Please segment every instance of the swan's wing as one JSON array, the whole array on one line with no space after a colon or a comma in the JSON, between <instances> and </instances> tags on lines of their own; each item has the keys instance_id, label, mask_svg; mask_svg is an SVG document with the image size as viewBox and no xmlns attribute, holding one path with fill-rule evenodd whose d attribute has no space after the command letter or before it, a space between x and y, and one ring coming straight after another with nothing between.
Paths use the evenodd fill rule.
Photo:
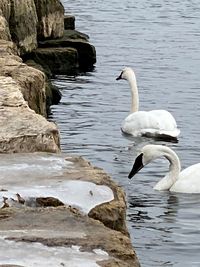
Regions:
<instances>
[{"instance_id":1,"label":"swan's wing","mask_svg":"<svg viewBox=\"0 0 200 267\"><path fill-rule=\"evenodd\" d=\"M174 191L182 193L200 193L200 163L195 164L185 169L180 173L179 178L176 182L171 188L170 191Z\"/></svg>"},{"instance_id":2,"label":"swan's wing","mask_svg":"<svg viewBox=\"0 0 200 267\"><path fill-rule=\"evenodd\" d=\"M163 136L161 135L166 136L176 137L180 134L180 130L177 127L176 121L175 120L171 113L165 110L154 110L148 112L156 119L159 124L159 131L158 135Z\"/></svg>"},{"instance_id":3,"label":"swan's wing","mask_svg":"<svg viewBox=\"0 0 200 267\"><path fill-rule=\"evenodd\" d=\"M159 124L159 128L164 130L173 131L175 129L177 129L177 125L175 120L171 113L165 110L153 110L148 112L156 119Z\"/></svg>"},{"instance_id":4,"label":"swan's wing","mask_svg":"<svg viewBox=\"0 0 200 267\"><path fill-rule=\"evenodd\" d=\"M190 177L194 177L192 178L193 180L195 176L195 180L198 177L200 183L200 163L196 163L198 164L195 164L187 168L182 171L181 172L179 176L179 180L188 179Z\"/></svg>"},{"instance_id":5,"label":"swan's wing","mask_svg":"<svg viewBox=\"0 0 200 267\"><path fill-rule=\"evenodd\" d=\"M147 129L151 130L159 129L159 122L154 118L156 117L152 116L149 112L141 111L137 111L139 112L135 112L126 117L122 125L122 130L126 133L133 135L133 136L142 135L143 131Z\"/></svg>"},{"instance_id":6,"label":"swan's wing","mask_svg":"<svg viewBox=\"0 0 200 267\"><path fill-rule=\"evenodd\" d=\"M123 131L134 136L143 135L150 136L167 135L175 137L177 137L180 132L177 128L175 119L173 117L170 113L164 110L155 110L147 112L143 111L139 111L131 114L124 120L122 127L122 131Z\"/></svg>"}]
</instances>

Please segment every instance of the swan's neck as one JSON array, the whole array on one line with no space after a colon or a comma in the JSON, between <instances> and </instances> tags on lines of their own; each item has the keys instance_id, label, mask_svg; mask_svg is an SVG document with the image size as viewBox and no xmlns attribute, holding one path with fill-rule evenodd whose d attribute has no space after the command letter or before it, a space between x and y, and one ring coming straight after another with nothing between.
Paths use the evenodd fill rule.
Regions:
<instances>
[{"instance_id":1,"label":"swan's neck","mask_svg":"<svg viewBox=\"0 0 200 267\"><path fill-rule=\"evenodd\" d=\"M128 80L131 90L131 106L130 113L137 112L139 109L139 100L138 91L137 84L136 80L134 76L132 76L128 78Z\"/></svg>"},{"instance_id":2,"label":"swan's neck","mask_svg":"<svg viewBox=\"0 0 200 267\"><path fill-rule=\"evenodd\" d=\"M179 159L175 152L170 149L166 147L164 150L163 156L168 159L169 163L170 163L169 167L169 171L165 177L158 182L154 188L154 189L161 190L170 190L170 189L177 180L178 180L181 169L181 167Z\"/></svg>"}]
</instances>

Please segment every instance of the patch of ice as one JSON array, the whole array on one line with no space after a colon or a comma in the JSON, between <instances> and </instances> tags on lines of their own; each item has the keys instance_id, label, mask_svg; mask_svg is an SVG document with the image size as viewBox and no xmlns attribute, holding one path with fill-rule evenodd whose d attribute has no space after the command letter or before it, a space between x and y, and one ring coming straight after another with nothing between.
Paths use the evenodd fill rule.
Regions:
<instances>
[{"instance_id":1,"label":"patch of ice","mask_svg":"<svg viewBox=\"0 0 200 267\"><path fill-rule=\"evenodd\" d=\"M45 156L42 154L37 154L31 153L33 154L19 154L14 156L9 154L9 156L5 155L0 155L0 182L2 187L6 183L12 182L16 180L16 183L22 182L26 180L24 177L29 177L29 182L33 176L34 180L36 177L44 179L46 177L63 175L64 171L70 168L73 169L73 162L65 160L64 156L60 155L53 155L45 154Z\"/></svg>"},{"instance_id":2,"label":"patch of ice","mask_svg":"<svg viewBox=\"0 0 200 267\"><path fill-rule=\"evenodd\" d=\"M37 266L44 267L64 266L77 267L99 267L99 265L95 262L108 259L108 255L98 255L94 253L90 252L80 252L77 248L77 246L71 248L63 247L49 247L39 243L34 243L18 242L7 240L1 237L0 240L0 264L4 265L9 264L26 266L33 267Z\"/></svg>"},{"instance_id":3,"label":"patch of ice","mask_svg":"<svg viewBox=\"0 0 200 267\"><path fill-rule=\"evenodd\" d=\"M52 229L20 229L16 230L0 230L0 236L9 237L13 237L17 238L23 236L23 235L27 235L31 237L39 236L42 238L60 238L64 236L67 238L85 238L86 236L86 235L80 228L80 231L70 231L72 230L66 231L66 230L64 231Z\"/></svg>"},{"instance_id":4,"label":"patch of ice","mask_svg":"<svg viewBox=\"0 0 200 267\"><path fill-rule=\"evenodd\" d=\"M73 245L70 247L76 251L80 251L80 246Z\"/></svg>"},{"instance_id":5,"label":"patch of ice","mask_svg":"<svg viewBox=\"0 0 200 267\"><path fill-rule=\"evenodd\" d=\"M0 198L6 197L16 199L16 193L18 193L26 200L31 198L44 197L53 197L58 199L65 204L70 205L77 208L84 213L88 213L91 209L98 205L103 203L108 202L114 199L113 191L107 186L103 185L97 185L91 182L75 180L71 180L67 181L62 181L55 183L55 182L51 184L47 185L19 187L13 186L15 187L7 187L7 191L0 191Z\"/></svg>"},{"instance_id":6,"label":"patch of ice","mask_svg":"<svg viewBox=\"0 0 200 267\"><path fill-rule=\"evenodd\" d=\"M93 252L97 254L97 255L101 255L108 256L108 253L107 252L100 249L93 249Z\"/></svg>"}]
</instances>

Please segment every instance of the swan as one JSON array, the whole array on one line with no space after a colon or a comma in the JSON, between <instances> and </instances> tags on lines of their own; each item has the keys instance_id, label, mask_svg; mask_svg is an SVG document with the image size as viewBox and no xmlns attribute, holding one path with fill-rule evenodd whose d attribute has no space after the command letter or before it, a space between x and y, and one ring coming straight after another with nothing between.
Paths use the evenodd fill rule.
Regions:
<instances>
[{"instance_id":1,"label":"swan","mask_svg":"<svg viewBox=\"0 0 200 267\"><path fill-rule=\"evenodd\" d=\"M135 137L140 136L152 137L156 138L177 140L178 134L179 136L180 131L177 127L176 122L172 114L165 110L139 111L139 101L137 83L135 74L131 67L125 67L122 71L120 75L115 79L118 80L123 79L127 80L130 86L131 92L131 108L130 113L125 119L123 123L121 128L122 132L131 135Z\"/></svg>"},{"instance_id":2,"label":"swan","mask_svg":"<svg viewBox=\"0 0 200 267\"><path fill-rule=\"evenodd\" d=\"M166 146L160 145L154 145L148 144L143 147L141 152L136 158L131 171L128 176L129 180L146 165L155 159L159 158L163 156L168 160L170 164L169 167L169 171L164 178L161 179L153 188L160 191L165 190L182 193L200 193L200 163L195 164L181 171L181 166L180 161L177 155L173 150Z\"/></svg>"}]
</instances>

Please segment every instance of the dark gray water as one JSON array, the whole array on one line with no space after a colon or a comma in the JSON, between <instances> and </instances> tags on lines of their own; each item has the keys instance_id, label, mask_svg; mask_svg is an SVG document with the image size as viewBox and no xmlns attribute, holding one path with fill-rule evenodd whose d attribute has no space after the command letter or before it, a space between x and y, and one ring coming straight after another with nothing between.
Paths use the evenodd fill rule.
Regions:
<instances>
[{"instance_id":1,"label":"dark gray water","mask_svg":"<svg viewBox=\"0 0 200 267\"><path fill-rule=\"evenodd\" d=\"M141 110L166 109L173 113L181 130L179 144L167 144L177 152L181 160L183 168L200 161L200 144L199 140L200 128L199 118L200 113L200 0L176 1L121 0L99 1L89 0L63 1L65 9L76 16L76 28L90 36L90 42L95 45L97 52L97 62L95 71L74 78L66 77L59 77L54 81L62 89L63 97L60 105L53 107L52 119L56 121L61 133L61 144L63 152L68 152L82 155L88 159L94 164L105 169L126 191L128 203L128 214L127 218L133 244L143 267L170 266L177 267L200 266L200 195L180 194L154 191L153 186L164 174L167 169L167 164L164 160L160 160L148 166L132 180L128 181L127 176L138 149L148 142L156 143L148 139L128 139L121 135L120 128L121 122L128 115L130 103L130 93L128 85L125 81L115 81L124 65L134 67L137 77L139 90Z\"/></svg>"}]
</instances>

